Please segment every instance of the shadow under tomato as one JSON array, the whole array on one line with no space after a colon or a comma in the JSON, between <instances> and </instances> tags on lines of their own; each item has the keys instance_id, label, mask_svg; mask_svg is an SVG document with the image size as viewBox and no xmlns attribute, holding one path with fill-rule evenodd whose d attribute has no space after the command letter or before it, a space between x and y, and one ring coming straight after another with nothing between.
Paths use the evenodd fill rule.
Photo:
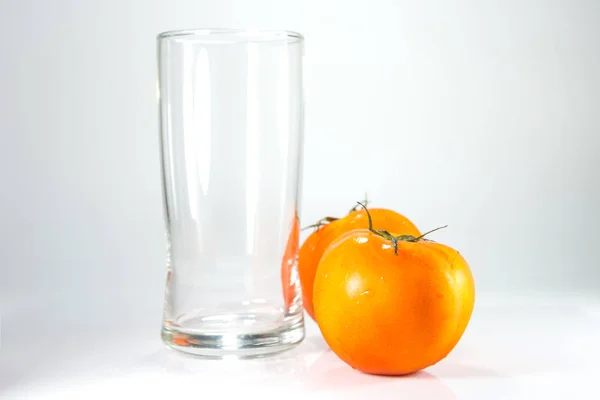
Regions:
<instances>
[{"instance_id":1,"label":"shadow under tomato","mask_svg":"<svg viewBox=\"0 0 600 400\"><path fill-rule=\"evenodd\" d=\"M382 399L413 398L430 398L438 400L449 400L456 399L454 392L439 378L431 373L424 371L419 371L409 375L401 376L383 376L366 374L354 369L345 363L332 352L327 350L309 368L307 382L314 391L329 391L337 393L346 393L353 398L359 396L362 392L366 396Z\"/></svg>"},{"instance_id":2,"label":"shadow under tomato","mask_svg":"<svg viewBox=\"0 0 600 400\"><path fill-rule=\"evenodd\" d=\"M450 362L450 363L442 361L438 364L429 368L428 371L430 371L440 378L497 378L502 377L502 374L486 367L455 363Z\"/></svg>"},{"instance_id":3,"label":"shadow under tomato","mask_svg":"<svg viewBox=\"0 0 600 400\"><path fill-rule=\"evenodd\" d=\"M332 351L321 335L316 335L312 336L307 336L304 340L300 345L302 347L310 350L311 351L317 351L322 353L331 352Z\"/></svg>"}]
</instances>

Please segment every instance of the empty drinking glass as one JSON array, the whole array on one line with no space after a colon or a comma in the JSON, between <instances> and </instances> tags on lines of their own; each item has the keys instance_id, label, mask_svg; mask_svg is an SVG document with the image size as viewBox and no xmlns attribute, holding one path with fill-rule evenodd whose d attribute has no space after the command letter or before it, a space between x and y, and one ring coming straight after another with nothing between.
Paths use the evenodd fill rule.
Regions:
<instances>
[{"instance_id":1,"label":"empty drinking glass","mask_svg":"<svg viewBox=\"0 0 600 400\"><path fill-rule=\"evenodd\" d=\"M284 350L300 342L304 336L301 296L296 267L298 247L303 136L303 92L302 77L303 39L300 34L285 31L213 30L166 31L158 36L160 139L168 254L162 338L169 346L193 354L218 357L226 355L253 356Z\"/></svg>"}]
</instances>

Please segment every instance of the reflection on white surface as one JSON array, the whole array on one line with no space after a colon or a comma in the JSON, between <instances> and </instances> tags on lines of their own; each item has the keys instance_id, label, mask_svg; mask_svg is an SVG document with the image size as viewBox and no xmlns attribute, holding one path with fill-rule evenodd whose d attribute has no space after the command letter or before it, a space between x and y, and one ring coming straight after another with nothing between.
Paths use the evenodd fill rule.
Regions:
<instances>
[{"instance_id":1,"label":"reflection on white surface","mask_svg":"<svg viewBox=\"0 0 600 400\"><path fill-rule=\"evenodd\" d=\"M325 393L329 392L342 395L346 398L370 398L393 399L401 398L414 399L437 399L442 400L455 399L456 397L450 387L437 377L425 371L421 371L409 376L397 377L376 376L364 374L352 369L344 363L331 351L325 351L310 368L310 372L307 381L312 390Z\"/></svg>"},{"instance_id":2,"label":"reflection on white surface","mask_svg":"<svg viewBox=\"0 0 600 400\"><path fill-rule=\"evenodd\" d=\"M53 354L50 347L40 349L31 341L20 356L5 349L0 350L0 398L55 399L136 398L153 395L169 398L220 398L229 394L245 397L258 394L267 399L435 399L525 399L600 398L600 390L595 383L600 370L597 361L600 357L600 315L589 310L598 310L598 298L577 301L565 298L535 300L524 298L500 298L490 302L480 301L466 334L449 357L424 371L405 377L383 377L364 374L350 368L331 352L311 320L307 320L307 336L304 342L294 349L274 356L251 360L203 360L164 348L153 331L139 335L132 331L128 339L121 333L111 336L65 331L72 341L68 343L59 337L50 337L47 343L64 343ZM17 381L18 374L6 373L21 366L21 380ZM5 333L14 337L17 331ZM12 382L1 381L11 376ZM22 338L27 344L26 331Z\"/></svg>"}]
</instances>

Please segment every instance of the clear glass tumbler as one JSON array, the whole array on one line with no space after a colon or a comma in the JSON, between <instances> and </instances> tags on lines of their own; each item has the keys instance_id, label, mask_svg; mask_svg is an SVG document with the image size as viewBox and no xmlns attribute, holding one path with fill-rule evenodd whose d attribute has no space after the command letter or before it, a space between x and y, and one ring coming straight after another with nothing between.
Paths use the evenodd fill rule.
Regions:
<instances>
[{"instance_id":1,"label":"clear glass tumbler","mask_svg":"<svg viewBox=\"0 0 600 400\"><path fill-rule=\"evenodd\" d=\"M300 288L296 267L298 247L303 138L303 39L300 34L285 31L209 30L166 31L158 36L159 102L164 198L168 248L168 272L162 331L163 341L169 346L189 353L206 356L256 356L288 349L305 338Z\"/></svg>"}]
</instances>

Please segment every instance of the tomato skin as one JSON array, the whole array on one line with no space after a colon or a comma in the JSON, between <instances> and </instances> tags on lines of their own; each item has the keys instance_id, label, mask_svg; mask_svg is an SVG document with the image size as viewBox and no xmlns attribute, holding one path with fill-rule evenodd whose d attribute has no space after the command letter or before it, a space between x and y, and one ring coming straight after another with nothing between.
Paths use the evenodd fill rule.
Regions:
<instances>
[{"instance_id":1,"label":"tomato skin","mask_svg":"<svg viewBox=\"0 0 600 400\"><path fill-rule=\"evenodd\" d=\"M292 279L292 270L297 264L299 241L299 218L296 212L295 214L292 223L281 264L280 271L280 275L284 304L285 308L288 309L292 304L296 295L296 288L295 283Z\"/></svg>"},{"instance_id":2,"label":"tomato skin","mask_svg":"<svg viewBox=\"0 0 600 400\"><path fill-rule=\"evenodd\" d=\"M310 234L300 248L298 258L298 271L302 289L304 309L311 318L315 320L313 301L313 289L315 277L319 263L324 252L334 240L344 233L357 229L365 229L369 226L367 214L364 209L351 212L344 217L322 226ZM392 210L381 208L371 208L369 212L373 221L373 229L381 229L396 232L400 235L412 235L416 237L421 234L417 227L406 217Z\"/></svg>"},{"instance_id":3,"label":"tomato skin","mask_svg":"<svg viewBox=\"0 0 600 400\"><path fill-rule=\"evenodd\" d=\"M397 256L391 242L367 230L361 229L348 232L335 240L323 255L315 278L313 299L315 308L315 317L324 338L332 350L345 362L354 368L366 373L386 375L405 375L433 365L447 356L457 344L466 329L474 307L475 289L472 274L466 261L458 252L445 245L426 241L411 242L399 241Z\"/></svg>"}]
</instances>

